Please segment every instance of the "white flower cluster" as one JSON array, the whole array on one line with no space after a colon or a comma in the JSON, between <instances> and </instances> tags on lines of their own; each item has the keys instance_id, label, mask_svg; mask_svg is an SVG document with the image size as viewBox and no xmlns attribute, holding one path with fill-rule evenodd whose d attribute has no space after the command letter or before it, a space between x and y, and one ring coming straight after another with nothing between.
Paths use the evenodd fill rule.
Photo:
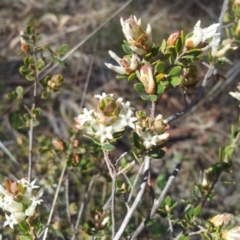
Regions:
<instances>
[{"instance_id":1,"label":"white flower cluster","mask_svg":"<svg viewBox=\"0 0 240 240\"><path fill-rule=\"evenodd\" d=\"M169 135L170 134L166 131L170 128L169 127L164 121L161 114L160 116L160 114L153 120L149 118L143 120L143 122L139 120L136 124L136 131L138 135L142 140L143 145L146 149L150 149L157 146L162 144L168 139ZM142 123L148 123L146 125Z\"/></svg>"},{"instance_id":2,"label":"white flower cluster","mask_svg":"<svg viewBox=\"0 0 240 240\"><path fill-rule=\"evenodd\" d=\"M229 39L226 39L221 42L221 37L219 31L218 33L219 23L217 23L213 24L208 27L203 29L200 27L201 21L199 20L196 24L193 31L193 35L190 38L186 39L185 45L186 47L192 49L190 48L198 47L202 43L206 43L206 40L210 39L211 40L206 46L202 48L202 51L205 52L211 49L211 53L212 57L214 57L223 62L232 63L224 56L228 50L232 49L233 50L237 49L237 47L233 45L233 40Z\"/></svg>"},{"instance_id":3,"label":"white flower cluster","mask_svg":"<svg viewBox=\"0 0 240 240\"><path fill-rule=\"evenodd\" d=\"M103 93L102 95L95 95L95 97L99 99L99 104L106 99L112 98L114 103L117 107L117 111L114 109L112 109L112 102L108 105L106 105L103 111L86 110L88 109L84 108L80 115L75 119L77 122L76 128L81 130L85 130L89 135L100 140L101 143L104 143L114 139L113 133L123 132L127 126L128 126L134 129L135 125L134 122L138 119L135 117L133 117L133 109L130 105L130 102L124 103L122 98L114 99L113 94L108 94Z\"/></svg>"},{"instance_id":4,"label":"white flower cluster","mask_svg":"<svg viewBox=\"0 0 240 240\"><path fill-rule=\"evenodd\" d=\"M33 195L32 190L40 187L35 185L36 179L30 183L25 179L21 179L20 181L14 182L9 179L6 183L6 189L0 184L0 206L4 211L9 213L5 213L6 220L4 224L4 227L8 225L13 229L14 225L24 220L28 217L32 216L35 212L36 206L40 204L44 200L40 199L43 193L43 189L40 189L36 195Z\"/></svg>"}]
</instances>

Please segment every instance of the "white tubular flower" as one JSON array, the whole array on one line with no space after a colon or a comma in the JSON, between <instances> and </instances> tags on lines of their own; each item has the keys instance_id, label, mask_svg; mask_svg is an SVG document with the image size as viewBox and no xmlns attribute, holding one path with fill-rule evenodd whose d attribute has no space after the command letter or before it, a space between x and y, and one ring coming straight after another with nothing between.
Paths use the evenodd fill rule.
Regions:
<instances>
[{"instance_id":1,"label":"white tubular flower","mask_svg":"<svg viewBox=\"0 0 240 240\"><path fill-rule=\"evenodd\" d=\"M99 95L95 95L94 97L99 99L100 100L101 100L107 96L109 95L109 96L113 97L113 94L106 94L104 91L101 96L99 93Z\"/></svg>"},{"instance_id":2,"label":"white tubular flower","mask_svg":"<svg viewBox=\"0 0 240 240\"><path fill-rule=\"evenodd\" d=\"M3 226L5 227L5 226L9 225L9 227L13 229L14 227L14 225L18 224L18 221L14 218L13 214L9 215L5 214L6 221L5 221Z\"/></svg>"},{"instance_id":3,"label":"white tubular flower","mask_svg":"<svg viewBox=\"0 0 240 240\"><path fill-rule=\"evenodd\" d=\"M233 47L232 45L233 41L230 39L225 39L222 43L222 47L217 53L216 57L220 58L224 56L228 50L233 49L231 50L236 50L237 48L238 47Z\"/></svg>"},{"instance_id":4,"label":"white tubular flower","mask_svg":"<svg viewBox=\"0 0 240 240\"><path fill-rule=\"evenodd\" d=\"M212 40L207 47L209 46L211 49L212 47L211 54L214 58L215 57L217 56L218 50L220 46L220 41L221 41L220 37L220 33L216 34L215 36L213 36Z\"/></svg>"},{"instance_id":5,"label":"white tubular flower","mask_svg":"<svg viewBox=\"0 0 240 240\"><path fill-rule=\"evenodd\" d=\"M78 124L74 126L78 128L78 129L82 129L82 128L86 121L87 122L88 122L92 120L93 118L92 114L95 112L92 110L88 110L85 108L84 108L81 114L76 118L74 119L76 120Z\"/></svg>"},{"instance_id":6,"label":"white tubular flower","mask_svg":"<svg viewBox=\"0 0 240 240\"><path fill-rule=\"evenodd\" d=\"M193 35L190 38L186 39L185 46L188 48L193 48L198 46L201 42L205 42L208 39L213 37L216 33L219 26L219 23L213 24L208 27L203 29L200 27L201 21L199 20L196 24L193 31Z\"/></svg>"},{"instance_id":7,"label":"white tubular flower","mask_svg":"<svg viewBox=\"0 0 240 240\"><path fill-rule=\"evenodd\" d=\"M99 128L96 132L95 135L98 137L100 137L100 142L103 143L107 140L109 140L113 139L112 132L113 134L113 127L111 126L105 126L101 124L100 126L99 124Z\"/></svg>"},{"instance_id":8,"label":"white tubular flower","mask_svg":"<svg viewBox=\"0 0 240 240\"><path fill-rule=\"evenodd\" d=\"M140 60L139 59L136 54L132 54L132 57L128 56L123 57L123 60L114 53L115 52L109 51L109 55L121 66L115 66L109 63L105 63L106 66L110 69L120 74L126 74L128 75L135 71L137 68Z\"/></svg>"},{"instance_id":9,"label":"white tubular flower","mask_svg":"<svg viewBox=\"0 0 240 240\"><path fill-rule=\"evenodd\" d=\"M229 92L230 95L235 98L239 101L240 101L240 92Z\"/></svg>"}]
</instances>

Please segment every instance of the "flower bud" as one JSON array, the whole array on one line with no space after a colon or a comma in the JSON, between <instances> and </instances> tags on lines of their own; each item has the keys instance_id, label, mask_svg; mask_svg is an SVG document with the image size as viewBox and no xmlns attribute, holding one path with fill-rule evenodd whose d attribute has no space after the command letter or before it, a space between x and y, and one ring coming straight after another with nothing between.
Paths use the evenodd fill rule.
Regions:
<instances>
[{"instance_id":1,"label":"flower bud","mask_svg":"<svg viewBox=\"0 0 240 240\"><path fill-rule=\"evenodd\" d=\"M169 126L170 125L167 125L164 121L162 117L163 116L159 114L155 119L153 124L154 128L155 131L159 134L161 134L168 130Z\"/></svg>"},{"instance_id":2,"label":"flower bud","mask_svg":"<svg viewBox=\"0 0 240 240\"><path fill-rule=\"evenodd\" d=\"M146 63L141 67L140 71L136 71L137 76L142 83L143 83L146 93L150 94L154 94L155 92L156 84L154 79L153 76L152 68L150 64Z\"/></svg>"},{"instance_id":3,"label":"flower bud","mask_svg":"<svg viewBox=\"0 0 240 240\"><path fill-rule=\"evenodd\" d=\"M29 50L29 47L26 41L22 36L23 34L24 36L24 31L21 30L20 32L20 36L21 50L26 54L28 54Z\"/></svg>"},{"instance_id":4,"label":"flower bud","mask_svg":"<svg viewBox=\"0 0 240 240\"><path fill-rule=\"evenodd\" d=\"M107 95L107 96L100 100L98 106L99 113L100 113L102 117L100 120L101 123L104 124L109 124L114 121L115 121L119 114L122 108L122 105L115 100L113 96Z\"/></svg>"},{"instance_id":5,"label":"flower bud","mask_svg":"<svg viewBox=\"0 0 240 240\"><path fill-rule=\"evenodd\" d=\"M168 39L167 42L167 46L175 46L177 40L180 34L180 32L178 31L176 32L171 34Z\"/></svg>"},{"instance_id":6,"label":"flower bud","mask_svg":"<svg viewBox=\"0 0 240 240\"><path fill-rule=\"evenodd\" d=\"M123 32L132 50L133 51L140 55L144 55L148 52L152 45L152 34L151 27L148 23L146 31L143 30L141 26L141 19L137 19L135 16L131 16L130 18L124 21L122 17L120 20L122 27Z\"/></svg>"}]
</instances>

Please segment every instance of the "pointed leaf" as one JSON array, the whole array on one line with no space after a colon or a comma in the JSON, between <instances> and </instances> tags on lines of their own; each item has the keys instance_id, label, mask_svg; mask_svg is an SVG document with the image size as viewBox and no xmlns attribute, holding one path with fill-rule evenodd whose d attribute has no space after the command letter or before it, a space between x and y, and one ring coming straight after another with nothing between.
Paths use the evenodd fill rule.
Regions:
<instances>
[{"instance_id":1,"label":"pointed leaf","mask_svg":"<svg viewBox=\"0 0 240 240\"><path fill-rule=\"evenodd\" d=\"M40 71L41 70L44 68L45 64L43 60L42 59L38 59L36 69Z\"/></svg>"},{"instance_id":2,"label":"pointed leaf","mask_svg":"<svg viewBox=\"0 0 240 240\"><path fill-rule=\"evenodd\" d=\"M165 64L163 62L159 62L156 66L156 71L159 73L164 73L165 69Z\"/></svg>"},{"instance_id":3,"label":"pointed leaf","mask_svg":"<svg viewBox=\"0 0 240 240\"><path fill-rule=\"evenodd\" d=\"M150 149L152 150L148 151L147 155L151 157L152 158L156 159L160 159L163 158L164 154L165 156L165 151L164 151L161 149Z\"/></svg>"},{"instance_id":4,"label":"pointed leaf","mask_svg":"<svg viewBox=\"0 0 240 240\"><path fill-rule=\"evenodd\" d=\"M134 88L135 88L137 92L144 93L145 93L145 89L143 84L141 83L136 83L135 85L134 83Z\"/></svg>"},{"instance_id":5,"label":"pointed leaf","mask_svg":"<svg viewBox=\"0 0 240 240\"><path fill-rule=\"evenodd\" d=\"M58 50L58 54L61 55L65 55L67 53L68 49L68 45L67 44L63 44L63 46L62 44Z\"/></svg>"},{"instance_id":6,"label":"pointed leaf","mask_svg":"<svg viewBox=\"0 0 240 240\"><path fill-rule=\"evenodd\" d=\"M122 47L125 53L127 53L129 55L133 54L132 53L132 51L128 43L127 42L123 44Z\"/></svg>"},{"instance_id":7,"label":"pointed leaf","mask_svg":"<svg viewBox=\"0 0 240 240\"><path fill-rule=\"evenodd\" d=\"M153 102L157 100L157 95L141 95L141 98L144 100Z\"/></svg>"},{"instance_id":8,"label":"pointed leaf","mask_svg":"<svg viewBox=\"0 0 240 240\"><path fill-rule=\"evenodd\" d=\"M164 85L160 84L159 85L158 83L157 92L159 95L163 93L164 93L166 87Z\"/></svg>"},{"instance_id":9,"label":"pointed leaf","mask_svg":"<svg viewBox=\"0 0 240 240\"><path fill-rule=\"evenodd\" d=\"M170 79L171 86L172 85L174 87L178 86L181 82L181 78L177 76L173 77Z\"/></svg>"},{"instance_id":10,"label":"pointed leaf","mask_svg":"<svg viewBox=\"0 0 240 240\"><path fill-rule=\"evenodd\" d=\"M160 48L160 49L163 53L166 49L167 43L166 45L166 41L165 38L162 42L162 44Z\"/></svg>"},{"instance_id":11,"label":"pointed leaf","mask_svg":"<svg viewBox=\"0 0 240 240\"><path fill-rule=\"evenodd\" d=\"M22 97L24 92L24 90L22 86L19 86L16 88L16 92L19 97Z\"/></svg>"},{"instance_id":12,"label":"pointed leaf","mask_svg":"<svg viewBox=\"0 0 240 240\"><path fill-rule=\"evenodd\" d=\"M128 78L128 81L132 81L132 80L136 79L136 73L135 72L131 74L130 74Z\"/></svg>"},{"instance_id":13,"label":"pointed leaf","mask_svg":"<svg viewBox=\"0 0 240 240\"><path fill-rule=\"evenodd\" d=\"M108 143L104 144L101 148L102 150L109 151L113 151L115 148L115 146L111 144Z\"/></svg>"},{"instance_id":14,"label":"pointed leaf","mask_svg":"<svg viewBox=\"0 0 240 240\"><path fill-rule=\"evenodd\" d=\"M133 142L136 148L141 149L143 148L142 141L141 139L136 132L133 132Z\"/></svg>"},{"instance_id":15,"label":"pointed leaf","mask_svg":"<svg viewBox=\"0 0 240 240\"><path fill-rule=\"evenodd\" d=\"M176 66L172 68L168 74L168 76L173 77L171 76L176 76L181 72L182 68L180 66Z\"/></svg>"}]
</instances>

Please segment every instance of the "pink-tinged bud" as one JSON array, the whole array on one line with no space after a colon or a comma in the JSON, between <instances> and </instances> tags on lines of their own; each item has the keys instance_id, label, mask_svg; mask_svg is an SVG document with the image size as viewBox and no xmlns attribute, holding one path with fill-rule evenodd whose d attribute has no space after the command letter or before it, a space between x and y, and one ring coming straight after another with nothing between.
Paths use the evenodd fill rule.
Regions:
<instances>
[{"instance_id":1,"label":"pink-tinged bud","mask_svg":"<svg viewBox=\"0 0 240 240\"><path fill-rule=\"evenodd\" d=\"M175 46L176 42L179 37L180 33L179 31L176 32L171 34L168 39L167 42L167 46Z\"/></svg>"},{"instance_id":2,"label":"pink-tinged bud","mask_svg":"<svg viewBox=\"0 0 240 240\"><path fill-rule=\"evenodd\" d=\"M20 36L21 50L26 54L28 54L29 48L29 47L25 40L22 36L23 34L24 36L24 31L21 30L20 32Z\"/></svg>"},{"instance_id":3,"label":"pink-tinged bud","mask_svg":"<svg viewBox=\"0 0 240 240\"><path fill-rule=\"evenodd\" d=\"M155 92L156 84L154 79L153 76L152 68L150 64L147 63L141 67L140 71L136 71L137 76L142 83L143 83L146 93L150 94L154 94Z\"/></svg>"}]
</instances>

